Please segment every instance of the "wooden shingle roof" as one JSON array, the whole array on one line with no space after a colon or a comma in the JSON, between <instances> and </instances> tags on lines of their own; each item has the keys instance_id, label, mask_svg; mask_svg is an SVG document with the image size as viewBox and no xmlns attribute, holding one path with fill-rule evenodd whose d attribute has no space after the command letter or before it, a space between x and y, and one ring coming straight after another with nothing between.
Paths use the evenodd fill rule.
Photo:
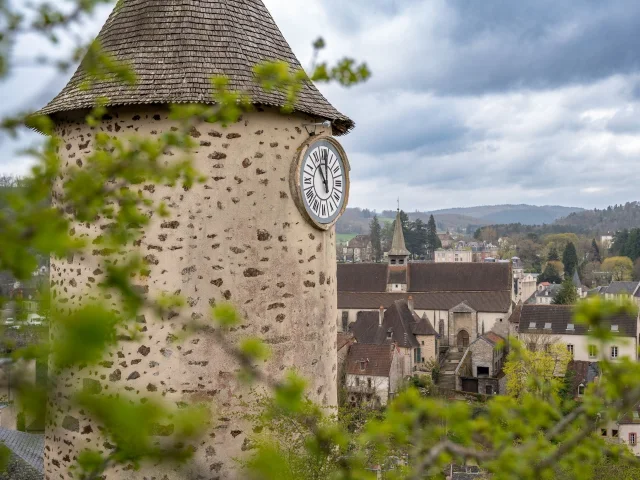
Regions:
<instances>
[{"instance_id":1,"label":"wooden shingle roof","mask_svg":"<svg viewBox=\"0 0 640 480\"><path fill-rule=\"evenodd\" d=\"M98 81L87 91L80 87L88 77L81 64L65 88L45 107L38 113L47 115L68 111L93 108L97 98L108 97L108 106L144 104L213 103L211 77L223 75L229 78L229 89L249 94L254 104L278 107L285 105L285 96L276 92L265 92L254 80L253 67L264 60L282 60L299 69L300 64L261 0L121 0L113 11L98 36L101 47L116 59L131 64L137 76L137 84L133 87L112 81ZM354 123L335 109L311 82L307 82L300 92L295 110L332 121L334 134L344 134L354 127Z\"/></svg>"}]
</instances>

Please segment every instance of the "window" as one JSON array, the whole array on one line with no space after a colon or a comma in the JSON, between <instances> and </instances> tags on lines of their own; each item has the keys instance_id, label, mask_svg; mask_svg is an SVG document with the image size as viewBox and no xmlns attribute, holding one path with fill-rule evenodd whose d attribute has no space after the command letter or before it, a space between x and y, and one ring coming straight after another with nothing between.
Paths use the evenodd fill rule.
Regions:
<instances>
[{"instance_id":1,"label":"window","mask_svg":"<svg viewBox=\"0 0 640 480\"><path fill-rule=\"evenodd\" d=\"M611 349L611 358L614 359L618 357L618 347L616 346L612 346Z\"/></svg>"},{"instance_id":2,"label":"window","mask_svg":"<svg viewBox=\"0 0 640 480\"><path fill-rule=\"evenodd\" d=\"M629 434L629 445L635 446L636 444L636 433L634 432L630 433Z\"/></svg>"},{"instance_id":3,"label":"window","mask_svg":"<svg viewBox=\"0 0 640 480\"><path fill-rule=\"evenodd\" d=\"M566 330L570 331L574 331L575 329L575 327L573 323L569 323L568 325L567 323L567 327Z\"/></svg>"},{"instance_id":4,"label":"window","mask_svg":"<svg viewBox=\"0 0 640 480\"><path fill-rule=\"evenodd\" d=\"M484 367L478 366L477 369L477 376L486 375L488 376L489 374L489 367Z\"/></svg>"},{"instance_id":5,"label":"window","mask_svg":"<svg viewBox=\"0 0 640 480\"><path fill-rule=\"evenodd\" d=\"M535 352L536 350L536 344L534 343L529 343L528 346L528 350L532 352Z\"/></svg>"},{"instance_id":6,"label":"window","mask_svg":"<svg viewBox=\"0 0 640 480\"><path fill-rule=\"evenodd\" d=\"M574 354L574 345L572 344L568 344L567 347L568 352L573 356Z\"/></svg>"},{"instance_id":7,"label":"window","mask_svg":"<svg viewBox=\"0 0 640 480\"><path fill-rule=\"evenodd\" d=\"M596 358L597 354L597 349L595 345L590 345L589 344L588 349L589 358Z\"/></svg>"},{"instance_id":8,"label":"window","mask_svg":"<svg viewBox=\"0 0 640 480\"><path fill-rule=\"evenodd\" d=\"M606 437L607 435L607 429L601 429L601 436Z\"/></svg>"},{"instance_id":9,"label":"window","mask_svg":"<svg viewBox=\"0 0 640 480\"><path fill-rule=\"evenodd\" d=\"M421 350L420 348L416 348L415 350L414 348L414 362L419 363L421 358Z\"/></svg>"},{"instance_id":10,"label":"window","mask_svg":"<svg viewBox=\"0 0 640 480\"><path fill-rule=\"evenodd\" d=\"M348 324L349 312L347 311L343 311L342 314L342 326L343 332L347 332L348 330Z\"/></svg>"},{"instance_id":11,"label":"window","mask_svg":"<svg viewBox=\"0 0 640 480\"><path fill-rule=\"evenodd\" d=\"M387 335L387 339L391 339L392 337L392 330L390 330L392 329L388 330Z\"/></svg>"},{"instance_id":12,"label":"window","mask_svg":"<svg viewBox=\"0 0 640 480\"><path fill-rule=\"evenodd\" d=\"M547 330L551 330L552 328L552 324L548 322L546 323L545 324L544 329Z\"/></svg>"},{"instance_id":13,"label":"window","mask_svg":"<svg viewBox=\"0 0 640 480\"><path fill-rule=\"evenodd\" d=\"M619 330L619 326L617 325L611 325L611 331L614 332L618 332Z\"/></svg>"},{"instance_id":14,"label":"window","mask_svg":"<svg viewBox=\"0 0 640 480\"><path fill-rule=\"evenodd\" d=\"M396 264L396 259L391 259L391 264Z\"/></svg>"},{"instance_id":15,"label":"window","mask_svg":"<svg viewBox=\"0 0 640 480\"><path fill-rule=\"evenodd\" d=\"M485 393L488 395L492 395L493 393L493 389L492 385L486 385L485 389Z\"/></svg>"},{"instance_id":16,"label":"window","mask_svg":"<svg viewBox=\"0 0 640 480\"><path fill-rule=\"evenodd\" d=\"M612 429L611 434L612 437L614 438L618 438L619 434L619 431L615 429Z\"/></svg>"},{"instance_id":17,"label":"window","mask_svg":"<svg viewBox=\"0 0 640 480\"><path fill-rule=\"evenodd\" d=\"M367 382L368 388L371 388L372 386L372 380L371 378L367 378Z\"/></svg>"},{"instance_id":18,"label":"window","mask_svg":"<svg viewBox=\"0 0 640 480\"><path fill-rule=\"evenodd\" d=\"M530 322L529 327L531 329L536 329L536 323L534 322Z\"/></svg>"},{"instance_id":19,"label":"window","mask_svg":"<svg viewBox=\"0 0 640 480\"><path fill-rule=\"evenodd\" d=\"M355 379L355 385L358 386L360 385L360 379L361 378L357 377Z\"/></svg>"},{"instance_id":20,"label":"window","mask_svg":"<svg viewBox=\"0 0 640 480\"><path fill-rule=\"evenodd\" d=\"M585 391L585 387L584 384L580 384L578 387L578 396L583 396Z\"/></svg>"},{"instance_id":21,"label":"window","mask_svg":"<svg viewBox=\"0 0 640 480\"><path fill-rule=\"evenodd\" d=\"M421 343L424 347L424 341L421 341Z\"/></svg>"},{"instance_id":22,"label":"window","mask_svg":"<svg viewBox=\"0 0 640 480\"><path fill-rule=\"evenodd\" d=\"M366 370L365 369L366 362L365 361L361 361L360 364L360 370L362 371Z\"/></svg>"}]
</instances>

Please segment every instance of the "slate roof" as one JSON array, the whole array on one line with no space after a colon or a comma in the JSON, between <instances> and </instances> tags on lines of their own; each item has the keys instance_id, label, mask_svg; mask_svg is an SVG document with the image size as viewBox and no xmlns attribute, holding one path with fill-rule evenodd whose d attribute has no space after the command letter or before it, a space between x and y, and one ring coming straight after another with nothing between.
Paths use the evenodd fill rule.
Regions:
<instances>
[{"instance_id":1,"label":"slate roof","mask_svg":"<svg viewBox=\"0 0 640 480\"><path fill-rule=\"evenodd\" d=\"M350 330L354 335L358 343L367 344L374 344L378 345L396 343L398 346L408 348L421 346L416 338L413 330L422 320L415 313L409 310L406 300L397 300L390 307L385 310L382 326L379 326L379 311L367 312L357 312L356 321L350 325ZM433 333L435 336L435 329Z\"/></svg>"},{"instance_id":2,"label":"slate roof","mask_svg":"<svg viewBox=\"0 0 640 480\"><path fill-rule=\"evenodd\" d=\"M337 264L337 283L339 292L386 292L387 284L387 264L365 263L356 263L352 264ZM377 308L382 304L379 304L372 308Z\"/></svg>"},{"instance_id":3,"label":"slate roof","mask_svg":"<svg viewBox=\"0 0 640 480\"><path fill-rule=\"evenodd\" d=\"M43 474L44 468L44 462L43 458L44 452L44 436L40 434L32 434L1 428L0 429L0 441L14 453L39 472Z\"/></svg>"},{"instance_id":4,"label":"slate roof","mask_svg":"<svg viewBox=\"0 0 640 480\"><path fill-rule=\"evenodd\" d=\"M581 384L586 387L589 384L594 382L601 374L598 362L581 361L571 360L567 366L567 370L574 372L572 383L572 392L574 397L578 397L578 388Z\"/></svg>"},{"instance_id":5,"label":"slate roof","mask_svg":"<svg viewBox=\"0 0 640 480\"><path fill-rule=\"evenodd\" d=\"M588 327L582 324L575 323L573 312L573 306L569 305L523 305L519 323L519 333L546 333L558 335L586 335L588 332ZM618 336L636 337L638 333L637 321L637 317L633 315L621 314L603 319L605 325L618 325ZM546 324L550 324L551 329L546 329ZM573 329L567 328L569 324L573 325Z\"/></svg>"},{"instance_id":6,"label":"slate roof","mask_svg":"<svg viewBox=\"0 0 640 480\"><path fill-rule=\"evenodd\" d=\"M281 93L264 91L254 80L253 67L264 60L284 60L296 69L302 67L261 0L126 0L117 4L97 37L104 50L120 61L129 63L136 73L137 83L133 88L117 82L106 80L97 81L88 91L80 88L87 76L82 63L62 92L38 113L47 115L65 111L93 108L98 97L108 97L108 106L139 104L213 103L210 77L221 75L228 77L230 89L250 94L254 104L268 105L279 107L285 105L285 97ZM300 93L295 110L333 121L333 134L344 134L354 127L354 122L336 110L311 82L306 82Z\"/></svg>"},{"instance_id":7,"label":"slate roof","mask_svg":"<svg viewBox=\"0 0 640 480\"><path fill-rule=\"evenodd\" d=\"M433 327L431 323L426 316L426 314L424 314L420 321L412 326L412 332L416 335L436 335L438 334L434 327Z\"/></svg>"},{"instance_id":8,"label":"slate roof","mask_svg":"<svg viewBox=\"0 0 640 480\"><path fill-rule=\"evenodd\" d=\"M385 377L389 376L393 358L394 347L388 344L382 345L364 344L356 343L350 347L346 362L346 373L349 374L375 376L380 376ZM362 368L362 362L364 362L364 371Z\"/></svg>"},{"instance_id":9,"label":"slate roof","mask_svg":"<svg viewBox=\"0 0 640 480\"><path fill-rule=\"evenodd\" d=\"M407 278L403 282L397 281L391 283L407 283L409 292L482 292L511 291L512 286L511 265L507 263L411 263L402 267L385 264L367 263L338 264L337 275L338 292L386 292L387 279L400 279L401 272L407 271Z\"/></svg>"},{"instance_id":10,"label":"slate roof","mask_svg":"<svg viewBox=\"0 0 640 480\"><path fill-rule=\"evenodd\" d=\"M506 290L511 291L512 286L511 263L410 263L408 267L409 278L408 289L412 292L423 292L446 291L452 292L469 291L493 291Z\"/></svg>"},{"instance_id":11,"label":"slate roof","mask_svg":"<svg viewBox=\"0 0 640 480\"><path fill-rule=\"evenodd\" d=\"M400 215L400 211L398 210L394 226L394 235L393 235L391 247L388 253L389 256L409 256L410 254L406 247L405 242Z\"/></svg>"},{"instance_id":12,"label":"slate roof","mask_svg":"<svg viewBox=\"0 0 640 480\"><path fill-rule=\"evenodd\" d=\"M537 297L555 297L561 288L561 285L557 284L551 284L545 287L542 291L538 290L536 290L535 295Z\"/></svg>"},{"instance_id":13,"label":"slate roof","mask_svg":"<svg viewBox=\"0 0 640 480\"><path fill-rule=\"evenodd\" d=\"M603 293L607 294L618 295L625 295L623 294L632 295L635 293L638 286L638 282L618 281L612 281Z\"/></svg>"},{"instance_id":14,"label":"slate roof","mask_svg":"<svg viewBox=\"0 0 640 480\"><path fill-rule=\"evenodd\" d=\"M405 266L389 266L388 271L388 284L406 284L407 280L406 269L408 268Z\"/></svg>"},{"instance_id":15,"label":"slate roof","mask_svg":"<svg viewBox=\"0 0 640 480\"><path fill-rule=\"evenodd\" d=\"M381 306L388 307L396 300L405 299L410 295L414 297L414 309L421 310L440 310L447 311L463 302L478 312L508 312L511 305L511 295L510 291L486 292L442 292L420 293L374 293L342 292L338 291L338 309L376 309Z\"/></svg>"}]
</instances>

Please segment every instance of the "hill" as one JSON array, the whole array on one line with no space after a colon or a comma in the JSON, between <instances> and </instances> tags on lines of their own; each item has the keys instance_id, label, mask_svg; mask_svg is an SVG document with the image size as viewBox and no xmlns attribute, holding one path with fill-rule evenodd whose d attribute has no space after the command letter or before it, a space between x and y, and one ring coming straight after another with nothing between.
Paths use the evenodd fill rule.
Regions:
<instances>
[{"instance_id":1,"label":"hill","mask_svg":"<svg viewBox=\"0 0 640 480\"><path fill-rule=\"evenodd\" d=\"M486 224L502 224L519 223L525 225L539 225L552 223L558 219L583 210L583 209L575 207L568 207L553 205L538 206L522 204L518 205L498 205L448 209L429 212L435 215L451 214L464 215L470 217L474 217L481 220Z\"/></svg>"},{"instance_id":2,"label":"hill","mask_svg":"<svg viewBox=\"0 0 640 480\"><path fill-rule=\"evenodd\" d=\"M553 225L571 227L577 230L585 231L602 234L609 232L615 232L622 229L640 228L640 202L635 201L624 204L611 206L605 209L584 210L579 212L575 212L555 221Z\"/></svg>"},{"instance_id":3,"label":"hill","mask_svg":"<svg viewBox=\"0 0 640 480\"><path fill-rule=\"evenodd\" d=\"M574 207L552 206L536 206L524 205L497 205L447 209L423 212L417 211L407 213L411 221L419 218L426 223L430 215L433 214L439 231L454 231L472 233L479 227L494 224L516 224L526 225L549 224L560 218L582 210ZM337 234L360 234L369 232L369 224L375 212L367 209L353 208L348 208L337 224ZM386 210L377 214L381 222L394 220L396 212L394 210Z\"/></svg>"}]
</instances>

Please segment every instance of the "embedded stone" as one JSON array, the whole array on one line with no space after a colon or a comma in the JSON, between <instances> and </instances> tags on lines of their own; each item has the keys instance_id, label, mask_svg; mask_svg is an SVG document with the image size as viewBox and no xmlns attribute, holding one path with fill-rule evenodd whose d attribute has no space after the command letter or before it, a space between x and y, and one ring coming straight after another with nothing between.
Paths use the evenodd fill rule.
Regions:
<instances>
[{"instance_id":1,"label":"embedded stone","mask_svg":"<svg viewBox=\"0 0 640 480\"><path fill-rule=\"evenodd\" d=\"M68 431L77 432L79 432L79 421L77 418L70 416L66 416L63 420L62 424L62 428L63 428Z\"/></svg>"},{"instance_id":2,"label":"embedded stone","mask_svg":"<svg viewBox=\"0 0 640 480\"><path fill-rule=\"evenodd\" d=\"M136 371L133 371L127 378L127 380L134 380L140 378L140 374Z\"/></svg>"}]
</instances>

